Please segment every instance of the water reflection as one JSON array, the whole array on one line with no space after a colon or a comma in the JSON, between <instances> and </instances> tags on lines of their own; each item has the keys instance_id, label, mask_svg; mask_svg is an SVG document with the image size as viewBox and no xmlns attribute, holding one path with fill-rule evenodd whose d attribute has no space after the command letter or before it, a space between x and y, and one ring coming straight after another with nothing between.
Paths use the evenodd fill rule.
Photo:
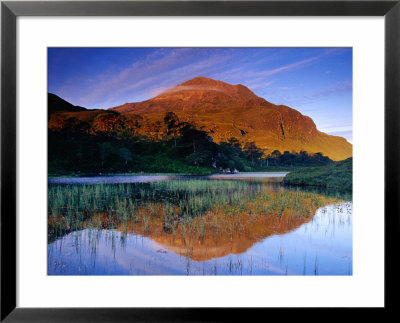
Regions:
<instances>
[{"instance_id":1,"label":"water reflection","mask_svg":"<svg viewBox=\"0 0 400 323\"><path fill-rule=\"evenodd\" d=\"M224 256L201 261L177 253L165 245L148 237L139 234L123 233L119 231L107 230L87 229L72 233L48 245L48 274L53 275L207 275L352 275L352 204L348 202L337 204L320 208L309 222L286 234L274 234L257 242L245 251L237 254L230 252Z\"/></svg>"},{"instance_id":2,"label":"water reflection","mask_svg":"<svg viewBox=\"0 0 400 323\"><path fill-rule=\"evenodd\" d=\"M180 255L189 257L194 260L201 261L222 257L231 254L239 254L245 252L253 245L269 236L276 234L283 234L289 232L310 221L313 217L297 216L290 216L286 214L280 217L273 215L269 216L265 214L254 211L254 206L249 205L247 210L234 215L229 209L222 210L218 209L209 210L205 215L186 222L184 221L176 223L174 229L166 230L163 217L151 217L147 229L144 222L135 223L129 222L125 224L121 224L116 230L125 233L145 236L150 238L162 246L162 247Z\"/></svg>"},{"instance_id":3,"label":"water reflection","mask_svg":"<svg viewBox=\"0 0 400 323\"><path fill-rule=\"evenodd\" d=\"M272 182L281 182L286 175L285 171L280 173L266 173L220 174L199 176L197 175L118 175L104 176L82 177L51 177L47 180L49 184L112 184L135 183L146 183L169 180L177 180L181 179L185 180L194 179L256 179L270 180Z\"/></svg>"},{"instance_id":4,"label":"water reflection","mask_svg":"<svg viewBox=\"0 0 400 323\"><path fill-rule=\"evenodd\" d=\"M265 274L317 274L348 275L352 273L351 203L334 196L283 188L281 183L268 180L224 180L197 178L181 178L146 183L79 185L49 185L49 218L48 273L58 275L70 274L77 275L177 274L235 274Z\"/></svg>"}]
</instances>

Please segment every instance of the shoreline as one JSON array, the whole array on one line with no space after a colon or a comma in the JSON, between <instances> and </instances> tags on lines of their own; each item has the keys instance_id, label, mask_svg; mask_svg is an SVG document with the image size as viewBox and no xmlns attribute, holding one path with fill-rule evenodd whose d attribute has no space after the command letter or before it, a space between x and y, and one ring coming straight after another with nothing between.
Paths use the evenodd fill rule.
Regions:
<instances>
[{"instance_id":1,"label":"shoreline","mask_svg":"<svg viewBox=\"0 0 400 323\"><path fill-rule=\"evenodd\" d=\"M186 174L132 174L128 174L89 176L75 177L71 176L55 177L48 177L48 184L98 184L105 183L103 184L134 183L147 183L161 180L182 179L258 179L256 178L264 179L269 178L283 181L283 178L288 174L285 172L261 172L257 173L251 172L253 173L223 174L200 175Z\"/></svg>"}]
</instances>

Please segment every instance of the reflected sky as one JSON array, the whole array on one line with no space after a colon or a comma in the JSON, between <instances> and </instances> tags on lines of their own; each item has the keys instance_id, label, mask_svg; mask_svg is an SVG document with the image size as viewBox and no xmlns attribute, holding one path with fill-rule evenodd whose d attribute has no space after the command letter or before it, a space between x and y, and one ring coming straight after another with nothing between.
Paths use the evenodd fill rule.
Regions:
<instances>
[{"instance_id":1,"label":"reflected sky","mask_svg":"<svg viewBox=\"0 0 400 323\"><path fill-rule=\"evenodd\" d=\"M71 233L53 242L48 245L48 275L55 275L237 275L352 275L352 203L348 201L320 208L312 219L308 222L287 233L271 235L257 242L243 252L239 253L232 252L222 256L203 261L198 261L177 253L165 243L161 244L149 237L133 233L124 234L117 230L106 230L88 229Z\"/></svg>"}]
</instances>

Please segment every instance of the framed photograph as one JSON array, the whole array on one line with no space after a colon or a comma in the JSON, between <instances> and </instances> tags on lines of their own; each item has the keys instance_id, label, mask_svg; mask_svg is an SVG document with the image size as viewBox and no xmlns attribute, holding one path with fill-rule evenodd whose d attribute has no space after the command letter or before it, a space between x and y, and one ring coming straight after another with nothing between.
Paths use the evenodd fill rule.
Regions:
<instances>
[{"instance_id":1,"label":"framed photograph","mask_svg":"<svg viewBox=\"0 0 400 323\"><path fill-rule=\"evenodd\" d=\"M371 308L390 309L395 305L389 291L398 285L393 262L398 234L399 96L399 24L400 4L396 1L214 1L34 2L2 1L1 159L1 321L108 321L235 320L237 309L251 311L274 308Z\"/></svg>"}]
</instances>

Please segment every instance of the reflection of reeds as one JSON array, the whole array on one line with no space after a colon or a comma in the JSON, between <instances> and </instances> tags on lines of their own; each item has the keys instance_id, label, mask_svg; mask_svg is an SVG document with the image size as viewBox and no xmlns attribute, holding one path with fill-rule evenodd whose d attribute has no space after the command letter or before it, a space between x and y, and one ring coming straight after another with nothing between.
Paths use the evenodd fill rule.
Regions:
<instances>
[{"instance_id":1,"label":"reflection of reeds","mask_svg":"<svg viewBox=\"0 0 400 323\"><path fill-rule=\"evenodd\" d=\"M316 256L314 266L314 275L318 275L318 264L319 266L318 260L318 256Z\"/></svg>"},{"instance_id":2,"label":"reflection of reeds","mask_svg":"<svg viewBox=\"0 0 400 323\"><path fill-rule=\"evenodd\" d=\"M86 228L109 229L117 229L124 233L135 232L145 235L162 237L176 244L183 243L191 251L194 245L207 244L209 239L227 239L258 239L272 233L280 233L292 229L311 218L318 207L337 202L336 198L329 198L319 194L297 191L286 191L275 189L260 181L206 180L190 180L184 179L149 183L80 185L59 185L49 186L48 195L48 234L49 242L70 232Z\"/></svg>"}]
</instances>

